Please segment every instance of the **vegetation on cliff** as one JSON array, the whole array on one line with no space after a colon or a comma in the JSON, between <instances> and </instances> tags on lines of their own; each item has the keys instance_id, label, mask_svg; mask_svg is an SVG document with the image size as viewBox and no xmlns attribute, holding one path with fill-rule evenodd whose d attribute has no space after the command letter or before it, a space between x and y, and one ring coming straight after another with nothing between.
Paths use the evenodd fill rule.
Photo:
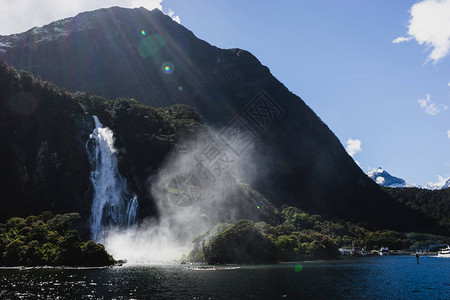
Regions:
<instances>
[{"instance_id":1,"label":"vegetation on cliff","mask_svg":"<svg viewBox=\"0 0 450 300\"><path fill-rule=\"evenodd\" d=\"M0 224L0 266L18 266L22 265L31 266L45 265L56 266L105 266L112 265L116 262L113 257L107 253L103 245L97 244L92 241L83 242L80 237L78 231L74 229L80 218L79 214L75 213L70 213L62 215L54 215L47 211L38 216L29 216L26 218L15 217L11 218L4 224Z\"/></svg>"},{"instance_id":2,"label":"vegetation on cliff","mask_svg":"<svg viewBox=\"0 0 450 300\"><path fill-rule=\"evenodd\" d=\"M450 233L450 188L439 190L431 190L415 188L389 188L383 187L382 189L389 193L393 198L409 207L422 212L437 221L441 225L447 228Z\"/></svg>"},{"instance_id":3,"label":"vegetation on cliff","mask_svg":"<svg viewBox=\"0 0 450 300\"><path fill-rule=\"evenodd\" d=\"M88 215L88 207L85 202L86 192L88 190L90 170L85 151L85 144L90 131L89 124L81 105L74 100L71 94L37 78L26 72L19 72L0 61L0 130L2 134L0 138L0 156L4 158L0 171L0 175L3 180L0 184L0 199L2 207L0 211L0 221L4 221L13 216L25 216L38 213L44 210L50 210L56 213L75 211L83 215Z\"/></svg>"},{"instance_id":4,"label":"vegetation on cliff","mask_svg":"<svg viewBox=\"0 0 450 300\"><path fill-rule=\"evenodd\" d=\"M207 244L203 246L203 251L205 259L208 263L258 263L277 262L277 250L274 243L270 240L268 236L261 231L251 220L240 220L228 228L214 236Z\"/></svg>"},{"instance_id":5,"label":"vegetation on cliff","mask_svg":"<svg viewBox=\"0 0 450 300\"><path fill-rule=\"evenodd\" d=\"M0 156L5 158L0 169L0 176L4 179L0 184L0 223L13 216L25 216L39 213L44 210L50 210L55 213L77 212L85 218L90 212L90 167L86 152L86 142L94 129L93 114L97 115L102 123L114 130L116 139L115 146L119 151L118 155L120 172L127 178L132 191L138 196L141 207L140 212L147 217L154 214L153 200L147 190L147 181L161 165L178 142L188 138L203 126L198 113L191 107L184 105L176 105L158 109L143 105L135 100L123 98L109 101L102 97L79 92L72 94L26 72L18 72L0 60L0 133ZM13 198L17 201L5 201Z\"/></svg>"}]
</instances>

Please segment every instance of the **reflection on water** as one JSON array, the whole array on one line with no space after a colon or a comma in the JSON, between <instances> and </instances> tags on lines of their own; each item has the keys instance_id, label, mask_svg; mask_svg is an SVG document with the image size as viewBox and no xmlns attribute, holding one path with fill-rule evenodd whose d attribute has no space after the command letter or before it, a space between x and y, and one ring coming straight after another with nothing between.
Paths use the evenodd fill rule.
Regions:
<instances>
[{"instance_id":1,"label":"reflection on water","mask_svg":"<svg viewBox=\"0 0 450 300\"><path fill-rule=\"evenodd\" d=\"M193 265L125 266L120 268L81 270L68 269L60 270L46 269L25 271L7 270L0 270L0 298L60 298L148 299L311 299L345 299L349 298L370 299L380 298L397 299L448 299L450 292L450 259L431 257L421 257L419 265L414 257L404 256L392 256L390 257L366 257L327 262L305 262L293 264L251 266L209 266Z\"/></svg>"}]
</instances>

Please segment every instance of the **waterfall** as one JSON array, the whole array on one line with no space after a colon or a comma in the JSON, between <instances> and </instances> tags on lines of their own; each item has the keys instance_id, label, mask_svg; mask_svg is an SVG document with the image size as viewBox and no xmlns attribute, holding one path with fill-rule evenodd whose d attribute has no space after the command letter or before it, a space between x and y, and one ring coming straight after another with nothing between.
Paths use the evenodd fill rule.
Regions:
<instances>
[{"instance_id":1,"label":"waterfall","mask_svg":"<svg viewBox=\"0 0 450 300\"><path fill-rule=\"evenodd\" d=\"M137 197L133 197L129 203L128 203L126 216L127 220L127 227L130 228L135 229L137 225L137 221L138 205Z\"/></svg>"},{"instance_id":2,"label":"waterfall","mask_svg":"<svg viewBox=\"0 0 450 300\"><path fill-rule=\"evenodd\" d=\"M129 193L127 189L126 181L121 175L118 170L117 155L117 151L114 146L114 139L112 130L108 128L104 128L97 116L93 116L95 123L95 128L86 144L86 149L91 166L90 178L93 188L93 197L90 221L91 236L92 240L98 242L103 239L105 230L113 227L128 228L135 228L137 224L137 220L138 202L136 197L129 198Z\"/></svg>"}]
</instances>

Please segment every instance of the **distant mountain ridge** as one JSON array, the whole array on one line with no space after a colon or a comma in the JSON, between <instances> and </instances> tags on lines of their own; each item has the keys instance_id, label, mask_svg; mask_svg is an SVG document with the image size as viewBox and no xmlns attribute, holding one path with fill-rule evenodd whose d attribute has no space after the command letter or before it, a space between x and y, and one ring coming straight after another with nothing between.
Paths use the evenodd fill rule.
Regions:
<instances>
[{"instance_id":1,"label":"distant mountain ridge","mask_svg":"<svg viewBox=\"0 0 450 300\"><path fill-rule=\"evenodd\" d=\"M365 174L378 184L385 187L396 188L422 188L420 185L407 183L404 179L397 177L393 176L385 170L380 167L372 170ZM445 189L450 187L450 178L439 177L439 181L435 183L430 182L425 185L422 189L435 190Z\"/></svg>"},{"instance_id":2,"label":"distant mountain ridge","mask_svg":"<svg viewBox=\"0 0 450 300\"><path fill-rule=\"evenodd\" d=\"M385 228L405 230L424 230L436 225L419 213L395 201L360 170L333 133L300 97L293 94L280 82L249 52L239 49L219 49L199 39L191 32L158 10L114 8L85 13L16 35L0 37L1 48L0 57L15 68L26 70L72 92L85 91L111 99L130 97L157 108L154 115L162 114L163 108L178 103L192 106L198 111L205 124L218 130L222 138L234 136L226 130L233 129L246 132L252 146L231 149L249 160L244 171L257 175L251 186L277 205L292 205L313 212ZM101 120L115 132L117 148L123 149L119 158L119 168L126 170L124 174L132 185L146 197L147 187L144 183L159 164L147 164L151 152L160 165L171 147L152 149L143 147L141 140L158 137L158 128L142 128L143 124L151 124L151 119L134 123L135 118L143 118L136 103L128 107L121 101L120 110L105 104L89 111L98 114ZM139 134L128 137L134 130L139 130ZM0 190L10 187L0 185ZM85 96L77 94L79 99Z\"/></svg>"},{"instance_id":3,"label":"distant mountain ridge","mask_svg":"<svg viewBox=\"0 0 450 300\"><path fill-rule=\"evenodd\" d=\"M450 177L448 178L439 177L440 180L438 182L434 183L430 182L426 184L425 189L434 190L446 189L450 187Z\"/></svg>"},{"instance_id":4,"label":"distant mountain ridge","mask_svg":"<svg viewBox=\"0 0 450 300\"><path fill-rule=\"evenodd\" d=\"M372 170L366 173L368 176L378 184L385 187L397 188L412 187L416 187L420 188L421 187L415 184L408 184L404 179L397 177L393 176L386 171L380 167L377 168Z\"/></svg>"}]
</instances>

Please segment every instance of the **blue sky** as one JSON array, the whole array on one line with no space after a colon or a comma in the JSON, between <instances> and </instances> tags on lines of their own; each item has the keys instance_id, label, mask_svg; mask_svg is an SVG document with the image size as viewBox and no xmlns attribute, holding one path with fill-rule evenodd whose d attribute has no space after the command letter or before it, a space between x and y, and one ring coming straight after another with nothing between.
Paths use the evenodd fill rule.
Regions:
<instances>
[{"instance_id":1,"label":"blue sky","mask_svg":"<svg viewBox=\"0 0 450 300\"><path fill-rule=\"evenodd\" d=\"M179 19L182 25L193 31L196 36L220 48L242 48L251 52L290 90L301 97L336 134L344 146L352 138L351 152L363 171L381 166L393 175L404 178L407 182L423 185L431 181L436 182L439 176L450 177L450 59L446 51L450 46L450 0L399 1L385 0L342 0L253 1L169 0L77 1L77 7L58 9L58 5L74 2L63 0L42 0L39 7L30 8L30 15L41 15L40 19L31 19L32 24L21 18L20 27L12 27L4 15L1 34L14 33L64 17L73 15L80 11L115 5L132 7L136 6L157 7ZM8 9L19 10L21 16L27 16L27 8L22 3L21 10L13 7L12 1L0 0L3 13L10 15ZM409 41L393 43L399 37Z\"/></svg>"}]
</instances>

